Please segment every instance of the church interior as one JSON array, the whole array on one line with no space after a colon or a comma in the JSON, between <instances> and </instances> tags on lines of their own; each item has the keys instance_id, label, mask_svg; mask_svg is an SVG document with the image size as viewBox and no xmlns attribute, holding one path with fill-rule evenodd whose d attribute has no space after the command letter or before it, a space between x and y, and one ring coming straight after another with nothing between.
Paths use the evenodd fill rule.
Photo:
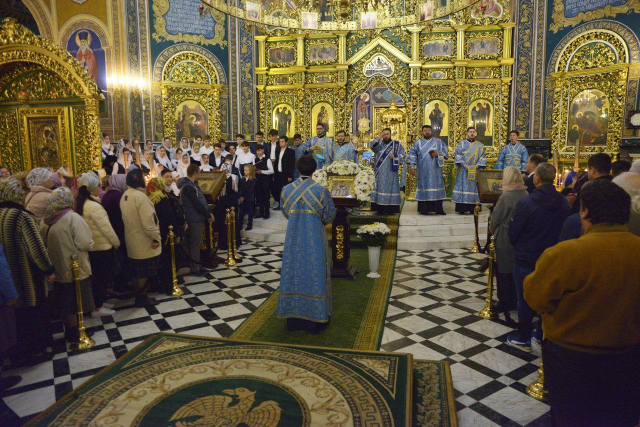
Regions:
<instances>
[{"instance_id":1,"label":"church interior","mask_svg":"<svg viewBox=\"0 0 640 427\"><path fill-rule=\"evenodd\" d=\"M464 426L637 425L640 420L640 259L640 158L640 0L234 0L2 0L0 12L0 244L4 251L0 289L0 425L377 425ZM604 235L600 262L590 262L596 237ZM171 222L161 216L162 199L171 201ZM83 247L77 230L84 230L93 244ZM595 399L598 383L610 398ZM134 216L152 209L145 224ZM582 327L596 332L580 342ZM106 202L117 192L116 205Z\"/></svg>"}]
</instances>

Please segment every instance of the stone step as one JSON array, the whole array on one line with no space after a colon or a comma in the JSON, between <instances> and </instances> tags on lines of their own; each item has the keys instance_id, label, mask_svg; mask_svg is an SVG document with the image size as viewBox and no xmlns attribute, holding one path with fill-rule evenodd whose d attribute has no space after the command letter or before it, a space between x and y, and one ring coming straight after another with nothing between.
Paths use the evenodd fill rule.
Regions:
<instances>
[{"instance_id":1,"label":"stone step","mask_svg":"<svg viewBox=\"0 0 640 427\"><path fill-rule=\"evenodd\" d=\"M271 218L267 220L261 219L253 219L253 228L263 228L273 230L286 231L288 220L284 219L277 219ZM247 223L247 219L245 217L245 227Z\"/></svg>"},{"instance_id":2,"label":"stone step","mask_svg":"<svg viewBox=\"0 0 640 427\"><path fill-rule=\"evenodd\" d=\"M251 231L242 231L241 234L243 238L251 239L252 240L265 242L284 243L285 239L286 233L285 231L262 228L254 226Z\"/></svg>"},{"instance_id":3,"label":"stone step","mask_svg":"<svg viewBox=\"0 0 640 427\"><path fill-rule=\"evenodd\" d=\"M475 234L475 227L473 223L469 224L441 225L425 225L403 226L399 227L398 234L398 238L413 237L431 237L454 236L469 236L473 237ZM479 233L481 236L486 233L488 224L482 221L479 225Z\"/></svg>"},{"instance_id":4,"label":"stone step","mask_svg":"<svg viewBox=\"0 0 640 427\"><path fill-rule=\"evenodd\" d=\"M422 251L440 249L451 249L472 248L474 240L473 236L449 236L447 237L406 237L398 239L397 250L411 250ZM484 245L484 240L481 236L480 242Z\"/></svg>"}]
</instances>

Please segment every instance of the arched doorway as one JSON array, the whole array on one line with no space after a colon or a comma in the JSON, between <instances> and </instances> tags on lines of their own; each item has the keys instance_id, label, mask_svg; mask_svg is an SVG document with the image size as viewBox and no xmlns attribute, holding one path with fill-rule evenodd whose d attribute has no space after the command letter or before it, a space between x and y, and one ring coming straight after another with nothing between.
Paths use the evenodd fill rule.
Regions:
<instances>
[{"instance_id":1,"label":"arched doorway","mask_svg":"<svg viewBox=\"0 0 640 427\"><path fill-rule=\"evenodd\" d=\"M15 172L39 166L59 167L63 165L70 167L77 173L101 167L100 142L99 104L103 98L85 70L65 50L46 39L35 35L11 18L3 19L0 29L0 140L4 142L0 147L0 162Z\"/></svg>"}]
</instances>

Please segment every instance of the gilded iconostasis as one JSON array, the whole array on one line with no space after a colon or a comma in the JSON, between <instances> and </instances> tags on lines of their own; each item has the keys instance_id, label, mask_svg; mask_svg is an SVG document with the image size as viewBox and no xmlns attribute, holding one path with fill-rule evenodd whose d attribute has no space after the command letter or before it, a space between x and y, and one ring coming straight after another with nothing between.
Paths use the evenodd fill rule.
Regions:
<instances>
[{"instance_id":1,"label":"gilded iconostasis","mask_svg":"<svg viewBox=\"0 0 640 427\"><path fill-rule=\"evenodd\" d=\"M154 140L204 135L231 140L240 132L252 140L256 131L275 128L282 134L312 136L320 123L331 137L343 129L362 142L376 135L384 124L385 112L398 109L406 123L397 125L397 137L408 146L417 137L424 122L451 147L464 136L468 126L475 126L490 158L495 157L511 128L519 129L523 139L550 139L560 158L569 159L598 151L617 152L638 134L626 121L631 112L639 109L640 49L639 34L640 0L489 0L373 2L384 12L359 9L359 0L344 10L338 3L318 2L313 14L301 0L239 1L233 9L220 0L6 0L0 7L0 18L13 17L17 25L41 37L26 42L46 47L61 65L72 61L80 77L60 79L53 60L26 59L19 65L8 57L16 40L2 39L0 104L1 136L19 146L25 141L36 141L11 159L17 166L74 162L83 149L79 135L89 140L104 131L115 139L135 137ZM0 150L0 163L15 151ZM78 126L91 121L93 129Z\"/></svg>"}]
</instances>

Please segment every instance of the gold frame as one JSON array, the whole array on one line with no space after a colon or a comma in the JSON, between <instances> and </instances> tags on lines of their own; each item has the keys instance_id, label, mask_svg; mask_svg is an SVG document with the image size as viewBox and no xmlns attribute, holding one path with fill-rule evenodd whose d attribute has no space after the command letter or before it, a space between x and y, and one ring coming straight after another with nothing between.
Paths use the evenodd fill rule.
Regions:
<instances>
[{"instance_id":1,"label":"gold frame","mask_svg":"<svg viewBox=\"0 0 640 427\"><path fill-rule=\"evenodd\" d=\"M68 107L53 107L51 108L22 108L18 110L19 120L21 125L20 128L21 140L22 158L27 160L25 164L30 169L37 166L34 158L35 154L31 136L30 119L47 118L56 118L58 123L59 135L58 147L60 152L60 165L47 165L49 166L59 168L60 166L72 164L71 148L69 143L70 139L68 121Z\"/></svg>"},{"instance_id":2,"label":"gold frame","mask_svg":"<svg viewBox=\"0 0 640 427\"><path fill-rule=\"evenodd\" d=\"M332 198L356 198L355 191L355 175L343 175L333 174L327 173L327 187L330 193ZM345 182L349 184L349 196L333 196L333 185L336 183L341 183Z\"/></svg>"}]
</instances>

